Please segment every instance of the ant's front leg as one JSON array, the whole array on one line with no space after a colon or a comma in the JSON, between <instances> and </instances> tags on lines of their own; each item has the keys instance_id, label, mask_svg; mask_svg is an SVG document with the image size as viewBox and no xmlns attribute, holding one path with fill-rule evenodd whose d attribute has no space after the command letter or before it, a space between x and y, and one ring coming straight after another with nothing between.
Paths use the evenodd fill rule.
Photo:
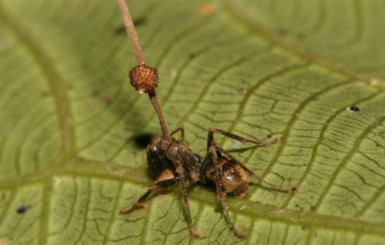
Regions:
<instances>
[{"instance_id":1,"label":"ant's front leg","mask_svg":"<svg viewBox=\"0 0 385 245\"><path fill-rule=\"evenodd\" d=\"M154 185L143 195L137 200L129 210L120 210L118 214L123 215L129 214L135 211L136 210L143 208L146 206L145 204L147 200L153 192L165 190L170 188L174 186L179 183L179 177L173 177L175 178L163 180L158 182Z\"/></svg>"},{"instance_id":2,"label":"ant's front leg","mask_svg":"<svg viewBox=\"0 0 385 245\"><path fill-rule=\"evenodd\" d=\"M178 132L179 131L181 132L181 136L180 141L183 142L184 140L184 129L185 131L184 125L182 125L176 129L170 134L171 136Z\"/></svg>"},{"instance_id":3,"label":"ant's front leg","mask_svg":"<svg viewBox=\"0 0 385 245\"><path fill-rule=\"evenodd\" d=\"M178 161L175 161L174 159L173 163L175 167L175 170L179 177L180 181L181 188L184 201L184 205L187 213L188 222L191 235L197 238L201 238L202 236L198 233L196 232L195 228L192 223L192 221L189 203L188 200L186 186L185 180L186 180L185 174L185 170L182 164Z\"/></svg>"}]
</instances>

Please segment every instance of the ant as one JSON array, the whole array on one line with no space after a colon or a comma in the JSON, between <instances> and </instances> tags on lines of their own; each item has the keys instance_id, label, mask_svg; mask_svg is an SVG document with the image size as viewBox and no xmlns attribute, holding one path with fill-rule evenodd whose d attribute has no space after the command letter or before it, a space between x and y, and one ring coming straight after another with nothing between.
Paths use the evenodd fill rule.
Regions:
<instances>
[{"instance_id":1,"label":"ant","mask_svg":"<svg viewBox=\"0 0 385 245\"><path fill-rule=\"evenodd\" d=\"M156 137L147 147L147 161L151 177L156 180L154 185L137 200L129 210L120 210L119 214L123 215L131 213L138 209L145 207L146 202L152 193L167 190L177 185L181 187L190 232L193 237L198 238L202 236L196 232L192 222L189 203L186 189L189 184L205 184L209 182L215 183L218 200L223 208L227 221L236 236L240 238L247 237L236 229L228 212L226 201L227 195L240 196L244 196L248 193L249 176L250 176L269 186L276 191L286 193L296 192L297 186L290 189L282 189L266 181L247 168L244 163L235 158L218 144L214 139L214 134L220 134L243 143L251 143L265 147L278 142L281 138L276 138L269 142L257 142L217 128L209 128L207 142L207 152L205 157L203 158L189 148L184 142L184 127L182 126L169 133L165 119L157 99L155 91L159 81L156 69L146 65L131 16L124 0L117 0L119 5L126 30L132 45L139 65L132 68L129 75L131 84L140 93L147 93L159 120L161 128L161 136ZM180 132L181 136L180 139L176 139L174 135Z\"/></svg>"}]
</instances>

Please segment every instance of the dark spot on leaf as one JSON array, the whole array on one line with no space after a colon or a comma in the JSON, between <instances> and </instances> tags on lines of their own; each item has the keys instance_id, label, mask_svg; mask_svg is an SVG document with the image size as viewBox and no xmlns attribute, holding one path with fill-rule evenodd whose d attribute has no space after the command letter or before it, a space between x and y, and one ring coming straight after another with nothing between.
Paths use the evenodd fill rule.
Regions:
<instances>
[{"instance_id":1,"label":"dark spot on leaf","mask_svg":"<svg viewBox=\"0 0 385 245\"><path fill-rule=\"evenodd\" d=\"M145 24L147 19L146 17L140 17L132 20L134 21L133 22L136 28L137 28ZM125 27L126 26L122 25L118 27L114 30L114 34L117 35L125 35L126 33Z\"/></svg>"},{"instance_id":2,"label":"dark spot on leaf","mask_svg":"<svg viewBox=\"0 0 385 245\"><path fill-rule=\"evenodd\" d=\"M298 154L304 153L302 152L305 150L301 149L297 151L297 155Z\"/></svg>"},{"instance_id":3,"label":"dark spot on leaf","mask_svg":"<svg viewBox=\"0 0 385 245\"><path fill-rule=\"evenodd\" d=\"M305 39L305 35L302 33L298 33L296 36L297 39L301 41L303 41Z\"/></svg>"},{"instance_id":4,"label":"dark spot on leaf","mask_svg":"<svg viewBox=\"0 0 385 245\"><path fill-rule=\"evenodd\" d=\"M49 91L43 91L42 93L42 97L48 97L50 95Z\"/></svg>"},{"instance_id":5,"label":"dark spot on leaf","mask_svg":"<svg viewBox=\"0 0 385 245\"><path fill-rule=\"evenodd\" d=\"M349 112L354 113L360 112L362 110L357 106L354 105L350 106L346 108Z\"/></svg>"},{"instance_id":6,"label":"dark spot on leaf","mask_svg":"<svg viewBox=\"0 0 385 245\"><path fill-rule=\"evenodd\" d=\"M21 205L17 208L17 212L18 214L22 214L26 212L29 208L29 206L23 204Z\"/></svg>"},{"instance_id":7,"label":"dark spot on leaf","mask_svg":"<svg viewBox=\"0 0 385 245\"><path fill-rule=\"evenodd\" d=\"M310 209L311 211L315 211L316 209L316 207L315 206L311 206Z\"/></svg>"},{"instance_id":8,"label":"dark spot on leaf","mask_svg":"<svg viewBox=\"0 0 385 245\"><path fill-rule=\"evenodd\" d=\"M93 92L92 90L91 96L95 98L98 97L99 93L98 91L94 90Z\"/></svg>"},{"instance_id":9,"label":"dark spot on leaf","mask_svg":"<svg viewBox=\"0 0 385 245\"><path fill-rule=\"evenodd\" d=\"M153 135L148 133L145 133L138 135L134 137L134 141L137 147L142 148L146 148L147 146L151 141L153 137Z\"/></svg>"},{"instance_id":10,"label":"dark spot on leaf","mask_svg":"<svg viewBox=\"0 0 385 245\"><path fill-rule=\"evenodd\" d=\"M194 53L190 53L189 56L190 59L194 59L196 56L196 54Z\"/></svg>"},{"instance_id":11,"label":"dark spot on leaf","mask_svg":"<svg viewBox=\"0 0 385 245\"><path fill-rule=\"evenodd\" d=\"M126 26L122 25L120 26L114 30L114 34L116 35L120 35L125 34L125 27Z\"/></svg>"},{"instance_id":12,"label":"dark spot on leaf","mask_svg":"<svg viewBox=\"0 0 385 245\"><path fill-rule=\"evenodd\" d=\"M278 35L283 37L287 35L287 30L283 28L281 28L277 30L277 33Z\"/></svg>"},{"instance_id":13,"label":"dark spot on leaf","mask_svg":"<svg viewBox=\"0 0 385 245\"><path fill-rule=\"evenodd\" d=\"M133 20L133 22L136 28L137 28L145 24L147 20L147 18L143 16L141 17L139 17Z\"/></svg>"},{"instance_id":14,"label":"dark spot on leaf","mask_svg":"<svg viewBox=\"0 0 385 245\"><path fill-rule=\"evenodd\" d=\"M107 105L111 103L116 97L116 94L114 93L113 93L106 95L104 98L104 103Z\"/></svg>"},{"instance_id":15,"label":"dark spot on leaf","mask_svg":"<svg viewBox=\"0 0 385 245\"><path fill-rule=\"evenodd\" d=\"M273 135L269 134L268 133L267 138L271 138L272 136Z\"/></svg>"}]
</instances>

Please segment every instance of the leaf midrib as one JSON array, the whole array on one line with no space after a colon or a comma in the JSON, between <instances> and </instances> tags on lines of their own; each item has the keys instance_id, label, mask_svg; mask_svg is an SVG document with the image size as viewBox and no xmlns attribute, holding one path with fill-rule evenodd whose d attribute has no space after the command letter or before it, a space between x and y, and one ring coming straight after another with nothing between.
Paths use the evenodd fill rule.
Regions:
<instances>
[{"instance_id":1,"label":"leaf midrib","mask_svg":"<svg viewBox=\"0 0 385 245\"><path fill-rule=\"evenodd\" d=\"M359 233L373 234L385 237L383 230L383 224L364 221L356 218L339 217L331 215L327 215L319 214L315 211L303 212L305 211L291 210L275 206L263 204L249 200L238 198L228 198L227 201L231 210L239 214L259 219L272 220L302 226L320 227L354 232ZM57 166L30 176L22 180L17 178L0 181L0 186L9 186L13 184L17 181L22 185L36 183L46 183L52 180L47 180L47 176L53 176L58 177L63 176L94 177L111 180L128 182L146 187L151 186L152 182L147 175L144 167L134 168L116 165L116 164L79 159L63 166ZM196 186L189 192L189 199L193 200L205 205L217 206L218 204L214 191L205 187L200 186ZM180 195L179 187L173 190ZM287 195L285 194L276 194L279 195Z\"/></svg>"}]
</instances>

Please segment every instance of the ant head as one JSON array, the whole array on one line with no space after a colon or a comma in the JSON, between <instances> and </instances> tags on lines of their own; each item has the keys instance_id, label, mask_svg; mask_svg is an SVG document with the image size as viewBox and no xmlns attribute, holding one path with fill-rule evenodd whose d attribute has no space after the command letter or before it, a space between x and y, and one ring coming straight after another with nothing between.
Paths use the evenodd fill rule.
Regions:
<instances>
[{"instance_id":1,"label":"ant head","mask_svg":"<svg viewBox=\"0 0 385 245\"><path fill-rule=\"evenodd\" d=\"M162 173L165 169L172 169L172 164L167 158L166 153L163 147L162 146L162 139L161 137L157 137L148 145L147 150L147 160L149 173L153 179L157 179Z\"/></svg>"},{"instance_id":2,"label":"ant head","mask_svg":"<svg viewBox=\"0 0 385 245\"><path fill-rule=\"evenodd\" d=\"M162 149L162 138L160 137L156 137L156 138L152 140L152 142L148 145L147 150L147 154L152 154L161 155L165 153L164 149Z\"/></svg>"}]
</instances>

